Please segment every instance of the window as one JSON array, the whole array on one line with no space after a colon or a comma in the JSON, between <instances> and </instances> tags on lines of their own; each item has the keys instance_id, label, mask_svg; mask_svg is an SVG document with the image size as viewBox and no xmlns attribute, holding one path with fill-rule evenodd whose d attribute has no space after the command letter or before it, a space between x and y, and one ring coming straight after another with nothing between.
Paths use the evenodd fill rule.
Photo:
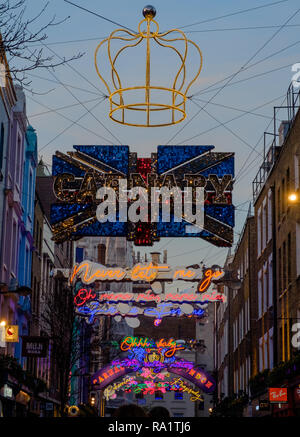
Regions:
<instances>
[{"instance_id":1,"label":"window","mask_svg":"<svg viewBox=\"0 0 300 437\"><path fill-rule=\"evenodd\" d=\"M245 302L245 334L247 334L249 330L250 326L249 308L249 297Z\"/></svg>"},{"instance_id":2,"label":"window","mask_svg":"<svg viewBox=\"0 0 300 437\"><path fill-rule=\"evenodd\" d=\"M261 253L261 208L258 209L257 222L257 251L259 257Z\"/></svg>"},{"instance_id":3,"label":"window","mask_svg":"<svg viewBox=\"0 0 300 437\"><path fill-rule=\"evenodd\" d=\"M287 287L287 276L286 272L287 268L286 251L286 243L284 240L282 251L282 257L283 257L282 261L282 265L283 281L283 289L286 289Z\"/></svg>"},{"instance_id":4,"label":"window","mask_svg":"<svg viewBox=\"0 0 300 437\"><path fill-rule=\"evenodd\" d=\"M267 296L268 278L268 272L267 267L268 269L268 265L266 262L264 265L263 273L264 271L263 278L263 288L262 292L263 304L263 308L264 314L267 310L267 306L268 308L267 302L268 294Z\"/></svg>"},{"instance_id":5,"label":"window","mask_svg":"<svg viewBox=\"0 0 300 437\"><path fill-rule=\"evenodd\" d=\"M106 248L107 247L103 244L99 244L97 250L98 248L98 255L97 253L98 258L98 262L104 265L105 265Z\"/></svg>"},{"instance_id":6,"label":"window","mask_svg":"<svg viewBox=\"0 0 300 437\"><path fill-rule=\"evenodd\" d=\"M285 180L283 177L282 182L282 187L281 204L281 209L283 215L285 213L286 201L286 189Z\"/></svg>"},{"instance_id":7,"label":"window","mask_svg":"<svg viewBox=\"0 0 300 437\"><path fill-rule=\"evenodd\" d=\"M277 195L277 216L278 222L280 222L281 212L281 193L280 188L278 188Z\"/></svg>"},{"instance_id":8,"label":"window","mask_svg":"<svg viewBox=\"0 0 300 437\"><path fill-rule=\"evenodd\" d=\"M298 189L300 184L299 175L299 167L300 161L299 163L299 158L298 156L294 156L294 164L295 180L295 190L297 190Z\"/></svg>"},{"instance_id":9,"label":"window","mask_svg":"<svg viewBox=\"0 0 300 437\"><path fill-rule=\"evenodd\" d=\"M159 392L155 392L155 400L163 400L163 394Z\"/></svg>"},{"instance_id":10,"label":"window","mask_svg":"<svg viewBox=\"0 0 300 437\"><path fill-rule=\"evenodd\" d=\"M268 305L270 308L273 304L273 266L272 255L271 255L268 260Z\"/></svg>"},{"instance_id":11,"label":"window","mask_svg":"<svg viewBox=\"0 0 300 437\"><path fill-rule=\"evenodd\" d=\"M268 192L268 225L267 238L267 242L269 242L271 240L272 236L272 192L270 189Z\"/></svg>"},{"instance_id":12,"label":"window","mask_svg":"<svg viewBox=\"0 0 300 437\"><path fill-rule=\"evenodd\" d=\"M279 291L280 295L282 291L282 263L281 252L282 254L281 248L279 248L278 255L278 277Z\"/></svg>"},{"instance_id":13,"label":"window","mask_svg":"<svg viewBox=\"0 0 300 437\"><path fill-rule=\"evenodd\" d=\"M273 328L271 328L268 333L269 337L269 369L272 369L274 365L273 360L274 356L272 355L274 354L273 349Z\"/></svg>"},{"instance_id":14,"label":"window","mask_svg":"<svg viewBox=\"0 0 300 437\"><path fill-rule=\"evenodd\" d=\"M1 171L3 163L4 144L4 125L5 124L1 123L1 127L0 140L0 171Z\"/></svg>"},{"instance_id":15,"label":"window","mask_svg":"<svg viewBox=\"0 0 300 437\"><path fill-rule=\"evenodd\" d=\"M261 338L259 338L259 372L263 371L263 339Z\"/></svg>"},{"instance_id":16,"label":"window","mask_svg":"<svg viewBox=\"0 0 300 437\"><path fill-rule=\"evenodd\" d=\"M267 213L266 202L266 198L265 198L263 203L262 216L262 250L264 250L266 246L267 238L266 234L267 230Z\"/></svg>"},{"instance_id":17,"label":"window","mask_svg":"<svg viewBox=\"0 0 300 437\"><path fill-rule=\"evenodd\" d=\"M287 274L288 284L290 284L292 280L291 271L291 262L292 264L291 255L292 257L291 248L291 233L289 233L288 236L288 246L287 251L288 249L287 258L287 270L288 270Z\"/></svg>"},{"instance_id":18,"label":"window","mask_svg":"<svg viewBox=\"0 0 300 437\"><path fill-rule=\"evenodd\" d=\"M260 270L258 274L258 317L260 318L262 315L262 281L262 271Z\"/></svg>"},{"instance_id":19,"label":"window","mask_svg":"<svg viewBox=\"0 0 300 437\"><path fill-rule=\"evenodd\" d=\"M183 400L183 393L181 392L175 392L174 395L174 399L177 400Z\"/></svg>"}]
</instances>

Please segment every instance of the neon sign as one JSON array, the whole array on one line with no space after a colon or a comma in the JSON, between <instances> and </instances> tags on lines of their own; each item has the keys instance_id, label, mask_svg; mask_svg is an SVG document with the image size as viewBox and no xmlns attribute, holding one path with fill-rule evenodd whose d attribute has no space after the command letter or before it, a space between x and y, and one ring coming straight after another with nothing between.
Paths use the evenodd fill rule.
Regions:
<instances>
[{"instance_id":1,"label":"neon sign","mask_svg":"<svg viewBox=\"0 0 300 437\"><path fill-rule=\"evenodd\" d=\"M188 368L181 368L173 366L170 366L168 369L169 372L174 373L185 378L203 390L204 392L209 393L213 392L215 389L216 383L214 379L206 372L202 369L196 367Z\"/></svg>"},{"instance_id":2,"label":"neon sign","mask_svg":"<svg viewBox=\"0 0 300 437\"><path fill-rule=\"evenodd\" d=\"M136 306L130 306L127 304L118 304L114 305L104 304L96 300L92 300L85 305L77 308L77 314L87 318L87 323L94 323L96 316L119 316L124 317L127 323L131 326L128 322L128 318L137 318L141 315L154 318L154 325L158 319L160 322L163 317L193 317L200 318L205 315L205 309L201 308L194 308L189 306L185 309L184 305L174 308L174 303L169 303L167 302L159 304L155 307L147 307L143 308ZM138 322L135 326L139 326L139 319Z\"/></svg>"},{"instance_id":3,"label":"neon sign","mask_svg":"<svg viewBox=\"0 0 300 437\"><path fill-rule=\"evenodd\" d=\"M200 392L189 386L180 378L176 378L172 380L163 382L158 381L156 382L150 380L141 382L137 380L133 377L126 377L119 383L115 383L107 387L104 391L104 396L107 400L116 398L117 396L116 392L120 391L137 393L135 394L141 393L144 395L151 395L156 392L160 392L164 393L172 391L181 392L185 392L190 395L190 401L203 401L202 395Z\"/></svg>"},{"instance_id":4,"label":"neon sign","mask_svg":"<svg viewBox=\"0 0 300 437\"><path fill-rule=\"evenodd\" d=\"M207 393L211 393L215 388L215 380L206 372L202 369L200 369L192 362L179 358L175 358L175 352L180 349L184 348L184 346L178 346L175 341L171 338L167 340L161 339L155 341L151 339L132 337L129 336L124 338L120 345L121 351L129 353L127 358L115 360L109 365L95 373L92 377L92 385L97 389L103 389L109 385L115 380L132 372L138 372L137 375L147 378L151 375L151 384L155 382L154 379L165 380L164 374L173 373L188 380ZM178 384L183 388L185 386Z\"/></svg>"},{"instance_id":5,"label":"neon sign","mask_svg":"<svg viewBox=\"0 0 300 437\"><path fill-rule=\"evenodd\" d=\"M127 337L121 342L120 349L123 351L128 351L134 348L139 347L147 349L155 347L159 350L166 349L163 356L170 358L178 351L186 348L183 346L177 345L174 339L172 338L168 340L162 339L156 341L150 340L147 338Z\"/></svg>"},{"instance_id":6,"label":"neon sign","mask_svg":"<svg viewBox=\"0 0 300 437\"><path fill-rule=\"evenodd\" d=\"M181 303L198 303L215 302L219 301L226 302L226 297L223 293L219 293L216 291L200 294L191 292L179 293L169 293L157 295L152 293L152 289L142 293L129 293L113 292L107 291L99 293L97 301L101 302L116 303L122 302L126 303L133 302L138 302L142 303L151 302L160 303L164 302ZM90 289L80 288L74 298L74 303L78 308L87 302L94 299L98 296Z\"/></svg>"},{"instance_id":7,"label":"neon sign","mask_svg":"<svg viewBox=\"0 0 300 437\"><path fill-rule=\"evenodd\" d=\"M200 281L198 291L202 293L208 289L213 279L220 279L224 274L224 272L220 270L206 269L203 275L202 269L194 269L182 267L178 267L172 268L168 265L163 264L155 265L151 262L147 264L137 264L131 269L124 269L120 267L106 267L100 264L95 263L86 260L77 265L74 266L69 279L70 284L73 284L77 279L86 284L89 284L98 281L116 281L120 282L127 281L132 282L141 281L145 281L150 283L156 280L163 281L181 280L190 281Z\"/></svg>"}]
</instances>

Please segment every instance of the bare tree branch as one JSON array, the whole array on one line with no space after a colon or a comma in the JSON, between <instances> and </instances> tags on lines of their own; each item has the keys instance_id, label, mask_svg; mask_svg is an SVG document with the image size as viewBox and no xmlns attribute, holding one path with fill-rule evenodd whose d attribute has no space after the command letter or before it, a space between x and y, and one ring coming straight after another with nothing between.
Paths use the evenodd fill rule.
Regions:
<instances>
[{"instance_id":1,"label":"bare tree branch","mask_svg":"<svg viewBox=\"0 0 300 437\"><path fill-rule=\"evenodd\" d=\"M36 15L31 18L25 18L27 9L27 0L8 0L0 2L0 32L2 41L0 41L2 48L5 52L10 66L10 70L7 75L10 73L12 78L21 85L29 86L30 82L27 81L26 72L38 69L46 68L54 68L83 57L84 53L78 53L68 58L64 57L55 62L55 55L48 55L44 53L46 48L30 50L31 44L42 43L47 39L47 30L54 26L58 26L66 22L71 17L66 17L62 19L58 20L55 15L43 25L39 26L37 30L31 30L31 26L34 27L44 15L48 6L48 2L44 5Z\"/></svg>"}]
</instances>

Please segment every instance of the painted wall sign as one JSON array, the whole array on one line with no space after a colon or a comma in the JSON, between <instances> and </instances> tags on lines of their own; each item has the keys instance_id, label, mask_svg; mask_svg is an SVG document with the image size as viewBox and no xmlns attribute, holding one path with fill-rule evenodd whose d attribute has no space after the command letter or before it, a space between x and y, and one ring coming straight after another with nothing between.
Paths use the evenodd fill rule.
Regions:
<instances>
[{"instance_id":1,"label":"painted wall sign","mask_svg":"<svg viewBox=\"0 0 300 437\"><path fill-rule=\"evenodd\" d=\"M61 242L71 238L77 239L86 236L125 236L136 245L149 246L162 237L199 237L208 241L217 246L230 247L233 243L234 209L232 202L232 195L234 172L234 154L213 152L214 146L158 146L157 153L153 153L150 158L138 158L136 153L130 153L128 146L74 146L75 151L67 154L57 152L53 159L54 193L59 201L51 206L51 222L55 240ZM197 206L200 193L204 195L196 214L187 214L195 217L196 227L191 232L191 219L186 220L186 214L192 204ZM168 220L160 210L169 203L162 200L163 189L172 190ZM159 190L157 208L153 217L152 211L153 199L151 195ZM105 189L114 188L115 195L113 199L105 197ZM106 215L105 208L110 208L112 203L116 203L116 213ZM137 191L147 194L145 201L133 197ZM180 199L180 193L183 194L183 207L180 213L177 209L177 203ZM135 212L135 220L131 220L130 211L132 207ZM186 198L190 191L191 197ZM100 214L99 208L103 210Z\"/></svg>"}]
</instances>

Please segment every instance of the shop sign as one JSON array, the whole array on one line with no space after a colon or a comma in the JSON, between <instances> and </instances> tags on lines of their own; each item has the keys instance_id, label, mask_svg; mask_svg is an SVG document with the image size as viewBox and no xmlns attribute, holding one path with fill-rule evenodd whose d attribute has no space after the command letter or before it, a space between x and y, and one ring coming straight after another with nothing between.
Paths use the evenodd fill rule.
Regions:
<instances>
[{"instance_id":1,"label":"shop sign","mask_svg":"<svg viewBox=\"0 0 300 437\"><path fill-rule=\"evenodd\" d=\"M45 337L23 336L22 339L22 356L25 357L46 357L48 352L49 343L49 339Z\"/></svg>"},{"instance_id":2,"label":"shop sign","mask_svg":"<svg viewBox=\"0 0 300 437\"><path fill-rule=\"evenodd\" d=\"M30 395L25 392L21 390L20 390L16 396L16 402L20 403L24 405L27 405L29 402L31 398Z\"/></svg>"},{"instance_id":3,"label":"shop sign","mask_svg":"<svg viewBox=\"0 0 300 437\"><path fill-rule=\"evenodd\" d=\"M3 397L11 399L13 398L13 391L12 387L8 386L10 385L5 384L4 385L1 390L2 392Z\"/></svg>"},{"instance_id":4,"label":"shop sign","mask_svg":"<svg viewBox=\"0 0 300 437\"><path fill-rule=\"evenodd\" d=\"M288 398L287 392L287 388L269 388L269 401L272 403L283 403L287 402Z\"/></svg>"},{"instance_id":5,"label":"shop sign","mask_svg":"<svg viewBox=\"0 0 300 437\"><path fill-rule=\"evenodd\" d=\"M259 410L262 411L269 411L270 409L270 402L267 400L260 400L259 403Z\"/></svg>"},{"instance_id":6,"label":"shop sign","mask_svg":"<svg viewBox=\"0 0 300 437\"><path fill-rule=\"evenodd\" d=\"M300 387L296 387L294 390L294 397L296 402L300 402Z\"/></svg>"},{"instance_id":7,"label":"shop sign","mask_svg":"<svg viewBox=\"0 0 300 437\"><path fill-rule=\"evenodd\" d=\"M5 327L5 342L19 342L19 329L18 325L9 325Z\"/></svg>"}]
</instances>

